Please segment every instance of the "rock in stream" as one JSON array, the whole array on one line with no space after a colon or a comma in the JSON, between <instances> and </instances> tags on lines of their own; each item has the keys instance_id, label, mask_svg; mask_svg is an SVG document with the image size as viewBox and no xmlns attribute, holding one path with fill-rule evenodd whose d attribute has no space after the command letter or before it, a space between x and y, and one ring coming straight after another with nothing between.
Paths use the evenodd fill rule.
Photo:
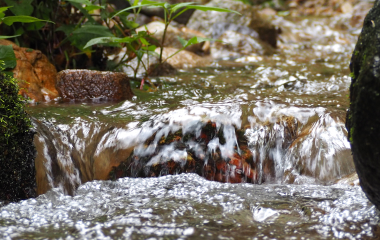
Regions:
<instances>
[{"instance_id":1,"label":"rock in stream","mask_svg":"<svg viewBox=\"0 0 380 240\"><path fill-rule=\"evenodd\" d=\"M346 124L348 131L354 160L361 186L369 199L380 209L380 112L380 15L380 1L377 1L364 20L363 28L353 53L350 65L352 81L350 88L350 108L347 114Z\"/></svg>"}]
</instances>

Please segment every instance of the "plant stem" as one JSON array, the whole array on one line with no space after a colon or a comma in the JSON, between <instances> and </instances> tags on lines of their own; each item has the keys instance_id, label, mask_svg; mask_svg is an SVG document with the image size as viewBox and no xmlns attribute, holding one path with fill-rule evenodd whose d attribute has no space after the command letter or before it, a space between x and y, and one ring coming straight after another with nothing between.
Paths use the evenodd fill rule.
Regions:
<instances>
[{"instance_id":1,"label":"plant stem","mask_svg":"<svg viewBox=\"0 0 380 240\"><path fill-rule=\"evenodd\" d=\"M160 53L159 60L159 64L162 64L162 57L163 53L164 45L167 29L169 25L171 20L170 17L171 19L171 14L169 13L167 17L166 19L165 17L165 26L162 38Z\"/></svg>"}]
</instances>

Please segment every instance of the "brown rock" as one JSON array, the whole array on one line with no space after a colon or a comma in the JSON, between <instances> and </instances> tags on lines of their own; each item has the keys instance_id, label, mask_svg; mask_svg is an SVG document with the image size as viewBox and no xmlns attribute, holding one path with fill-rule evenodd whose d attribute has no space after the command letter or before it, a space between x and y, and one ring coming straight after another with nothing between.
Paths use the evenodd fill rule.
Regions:
<instances>
[{"instance_id":1,"label":"brown rock","mask_svg":"<svg viewBox=\"0 0 380 240\"><path fill-rule=\"evenodd\" d=\"M58 73L56 87L63 101L76 101L97 100L112 100L116 101L126 99L132 99L133 93L130 87L129 80L126 74L117 72L106 72L87 70L64 70Z\"/></svg>"},{"instance_id":2,"label":"brown rock","mask_svg":"<svg viewBox=\"0 0 380 240\"><path fill-rule=\"evenodd\" d=\"M48 61L47 57L38 50L33 50L28 48L24 48L20 47L13 43L9 41L0 39L0 45L12 45L17 59L17 66L11 71L14 73L14 77L19 80L19 85L20 89L19 94L28 97L37 102L54 100L54 98L58 97L58 93L55 87L55 83L57 72L54 66Z\"/></svg>"}]
</instances>

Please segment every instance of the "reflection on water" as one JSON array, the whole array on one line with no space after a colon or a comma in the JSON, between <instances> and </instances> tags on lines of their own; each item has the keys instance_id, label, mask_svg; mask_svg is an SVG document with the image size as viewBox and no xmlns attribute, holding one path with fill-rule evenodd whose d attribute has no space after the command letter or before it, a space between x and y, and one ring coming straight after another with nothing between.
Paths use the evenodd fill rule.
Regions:
<instances>
[{"instance_id":1,"label":"reflection on water","mask_svg":"<svg viewBox=\"0 0 380 240\"><path fill-rule=\"evenodd\" d=\"M344 125L345 113L348 106L348 88L350 83L348 64L359 30L342 31L334 27L346 19L344 15L341 19L285 19L277 16L274 22L282 28L280 48L273 56L248 56L233 60L215 62L211 67L186 70L170 77L159 77L151 80L160 89L155 92L139 91L139 83L132 82L136 98L119 103L43 104L29 107L28 111L33 117L38 132L36 142L40 167L46 167L47 176L37 176L37 181L45 182L40 191L52 190L36 198L0 207L0 237L6 239L245 239L367 239L380 237L378 213L358 186L349 186L357 181ZM185 174L152 178L123 178L116 181L90 181L94 179L106 179L107 167L116 165L132 153L140 157L153 154L146 164L151 167L167 159L182 163L187 157L185 149L192 149L198 157L218 152L227 162L231 154L240 153L239 138L234 134L235 128L244 131L247 147L252 154L257 173L255 184L233 184L208 181L195 174ZM224 143L219 136L213 136L203 149L196 140L158 147L161 137L179 131L199 136L202 128L209 120L223 130Z\"/></svg>"},{"instance_id":2,"label":"reflection on water","mask_svg":"<svg viewBox=\"0 0 380 240\"><path fill-rule=\"evenodd\" d=\"M359 187L307 185L280 185L224 184L205 180L194 173L156 178L126 178L115 181L100 181L90 182L80 186L75 197L68 196L55 189L35 199L31 199L15 204L10 204L0 209L1 226L0 235L3 239L36 239L43 238L88 239L115 239L119 238L130 239L197 239L202 238L213 239L260 238L295 239L329 239L333 238L360 239L375 237L378 231L378 213L365 197Z\"/></svg>"}]
</instances>

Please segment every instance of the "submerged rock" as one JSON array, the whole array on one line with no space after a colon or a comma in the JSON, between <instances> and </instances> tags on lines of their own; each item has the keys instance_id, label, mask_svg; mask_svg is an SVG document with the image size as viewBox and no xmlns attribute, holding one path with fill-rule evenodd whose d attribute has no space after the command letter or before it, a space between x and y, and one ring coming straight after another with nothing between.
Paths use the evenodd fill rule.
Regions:
<instances>
[{"instance_id":1,"label":"submerged rock","mask_svg":"<svg viewBox=\"0 0 380 240\"><path fill-rule=\"evenodd\" d=\"M274 124L267 124L260 129L238 129L233 126L210 121L206 122L199 122L193 126L186 126L186 128L199 129L195 131L189 132L184 128L180 128L176 131L165 129L158 131L141 145L136 147L131 155L110 173L110 178L115 179L127 176L132 177L154 177L184 173L195 173L207 179L220 182L239 183L245 182L252 183L259 183L275 181L283 175L276 168L279 160L297 135L297 121L290 117L284 117Z\"/></svg>"},{"instance_id":2,"label":"submerged rock","mask_svg":"<svg viewBox=\"0 0 380 240\"><path fill-rule=\"evenodd\" d=\"M58 92L55 86L57 72L54 66L48 61L47 57L38 50L29 49L20 47L13 43L9 41L0 39L0 45L12 45L17 61L17 65L12 71L15 78L19 80L18 84L20 88L19 93L26 97L37 102L50 101L58 97Z\"/></svg>"},{"instance_id":3,"label":"submerged rock","mask_svg":"<svg viewBox=\"0 0 380 240\"><path fill-rule=\"evenodd\" d=\"M355 166L360 180L360 184L370 201L374 203L379 210L380 208L380 117L380 20L380 1L377 1L364 20L363 28L353 53L350 65L352 79L350 89L350 108L347 113L346 126L348 130Z\"/></svg>"},{"instance_id":4,"label":"submerged rock","mask_svg":"<svg viewBox=\"0 0 380 240\"><path fill-rule=\"evenodd\" d=\"M184 173L196 173L204 177L209 180L234 183L247 182L257 183L259 175L257 171L257 167L244 135L244 130L238 130L230 125L225 125L217 126L217 123L209 121L205 123L199 122L193 128L200 128L198 132L189 132L181 128L174 132L167 134L163 133L169 130L158 131L144 142L144 146L136 147L134 151L129 158L124 161L110 173L110 179L115 179L128 176L131 177L154 177Z\"/></svg>"},{"instance_id":5,"label":"submerged rock","mask_svg":"<svg viewBox=\"0 0 380 240\"><path fill-rule=\"evenodd\" d=\"M131 99L133 95L127 75L123 73L115 72L105 72L86 70L63 70L57 74L57 83L56 83L58 91L63 101L67 101L106 100L111 100L115 101L127 99Z\"/></svg>"}]
</instances>

